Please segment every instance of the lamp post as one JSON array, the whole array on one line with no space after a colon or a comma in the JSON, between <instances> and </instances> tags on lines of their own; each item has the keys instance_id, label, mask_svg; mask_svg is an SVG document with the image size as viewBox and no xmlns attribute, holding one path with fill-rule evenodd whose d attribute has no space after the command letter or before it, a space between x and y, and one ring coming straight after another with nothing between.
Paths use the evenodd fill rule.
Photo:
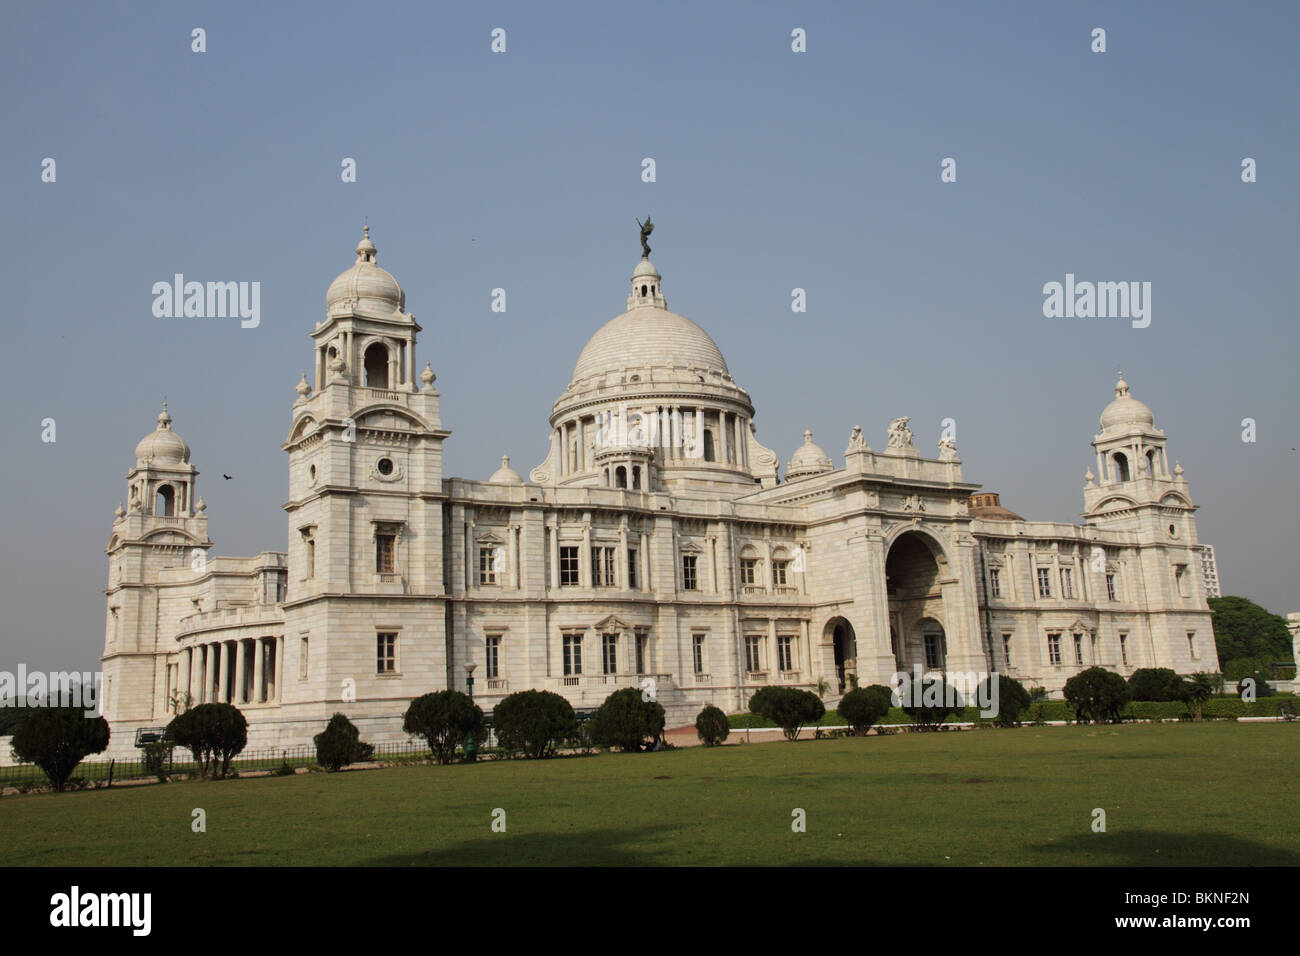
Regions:
<instances>
[{"instance_id":1,"label":"lamp post","mask_svg":"<svg viewBox=\"0 0 1300 956\"><path fill-rule=\"evenodd\" d=\"M467 693L472 703L474 682L473 673L477 665L473 662L468 662L463 665L466 672L466 677ZM465 758L466 762L474 762L476 759L476 747L472 730L465 745Z\"/></svg>"}]
</instances>

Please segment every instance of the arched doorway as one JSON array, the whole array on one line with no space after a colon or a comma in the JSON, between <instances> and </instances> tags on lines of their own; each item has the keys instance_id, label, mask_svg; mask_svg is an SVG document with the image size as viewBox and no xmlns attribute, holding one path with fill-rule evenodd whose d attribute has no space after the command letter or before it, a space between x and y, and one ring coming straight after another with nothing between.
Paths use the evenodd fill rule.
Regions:
<instances>
[{"instance_id":1,"label":"arched doorway","mask_svg":"<svg viewBox=\"0 0 1300 956\"><path fill-rule=\"evenodd\" d=\"M825 634L830 637L833 647L834 662L837 684L836 692L842 695L850 689L850 676L856 676L856 665L857 657L856 636L852 625L843 617L836 617L826 624Z\"/></svg>"},{"instance_id":2,"label":"arched doorway","mask_svg":"<svg viewBox=\"0 0 1300 956\"><path fill-rule=\"evenodd\" d=\"M943 626L944 604L940 581L946 576L947 560L937 542L922 532L909 530L898 537L889 548L886 559L886 587L892 648L898 670L911 672L916 667L924 671L945 668L947 656L947 637Z\"/></svg>"}]
</instances>

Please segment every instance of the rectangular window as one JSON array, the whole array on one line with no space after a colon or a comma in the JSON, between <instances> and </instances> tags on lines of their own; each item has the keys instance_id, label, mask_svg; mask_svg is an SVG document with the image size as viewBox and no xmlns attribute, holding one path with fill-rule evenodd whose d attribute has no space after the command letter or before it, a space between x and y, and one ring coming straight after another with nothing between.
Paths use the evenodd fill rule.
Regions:
<instances>
[{"instance_id":1,"label":"rectangular window","mask_svg":"<svg viewBox=\"0 0 1300 956\"><path fill-rule=\"evenodd\" d=\"M485 660L486 679L499 679L500 673L499 667L500 655L501 635L487 635L485 643Z\"/></svg>"},{"instance_id":2,"label":"rectangular window","mask_svg":"<svg viewBox=\"0 0 1300 956\"><path fill-rule=\"evenodd\" d=\"M772 562L773 578L773 585L776 587L782 587L787 585L789 560L775 560Z\"/></svg>"},{"instance_id":3,"label":"rectangular window","mask_svg":"<svg viewBox=\"0 0 1300 956\"><path fill-rule=\"evenodd\" d=\"M1050 580L1050 568L1040 567L1037 570L1038 595L1041 597L1051 597Z\"/></svg>"},{"instance_id":4,"label":"rectangular window","mask_svg":"<svg viewBox=\"0 0 1300 956\"><path fill-rule=\"evenodd\" d=\"M304 636L300 641L299 680L306 680L309 672L309 638Z\"/></svg>"},{"instance_id":5,"label":"rectangular window","mask_svg":"<svg viewBox=\"0 0 1300 956\"><path fill-rule=\"evenodd\" d=\"M640 632L635 635L636 667L637 674L643 674L647 672L648 633Z\"/></svg>"},{"instance_id":6,"label":"rectangular window","mask_svg":"<svg viewBox=\"0 0 1300 956\"><path fill-rule=\"evenodd\" d=\"M746 660L746 668L747 672L753 673L761 671L761 650L762 638L758 635L747 635L745 638Z\"/></svg>"},{"instance_id":7,"label":"rectangular window","mask_svg":"<svg viewBox=\"0 0 1300 956\"><path fill-rule=\"evenodd\" d=\"M395 573L395 547L396 535L390 532L381 532L376 535L376 573L389 574Z\"/></svg>"},{"instance_id":8,"label":"rectangular window","mask_svg":"<svg viewBox=\"0 0 1300 956\"><path fill-rule=\"evenodd\" d=\"M396 673L396 651L397 633L378 633L377 638L377 674L389 674Z\"/></svg>"},{"instance_id":9,"label":"rectangular window","mask_svg":"<svg viewBox=\"0 0 1300 956\"><path fill-rule=\"evenodd\" d=\"M1068 568L1060 568L1061 592L1061 597L1065 599L1071 599L1074 597L1072 583L1072 569Z\"/></svg>"},{"instance_id":10,"label":"rectangular window","mask_svg":"<svg viewBox=\"0 0 1300 956\"><path fill-rule=\"evenodd\" d=\"M693 637L693 661L694 673L699 675L704 673L704 648L705 636L701 634L695 634Z\"/></svg>"},{"instance_id":11,"label":"rectangular window","mask_svg":"<svg viewBox=\"0 0 1300 956\"><path fill-rule=\"evenodd\" d=\"M777 642L778 658L778 664L781 671L793 671L793 648L794 636L778 636Z\"/></svg>"},{"instance_id":12,"label":"rectangular window","mask_svg":"<svg viewBox=\"0 0 1300 956\"><path fill-rule=\"evenodd\" d=\"M1178 595L1182 597L1189 597L1189 592L1187 566L1183 564L1179 564L1174 567L1175 584Z\"/></svg>"},{"instance_id":13,"label":"rectangular window","mask_svg":"<svg viewBox=\"0 0 1300 956\"><path fill-rule=\"evenodd\" d=\"M1077 633L1073 634L1075 661L1078 666L1084 664L1083 653L1083 643L1082 634Z\"/></svg>"},{"instance_id":14,"label":"rectangular window","mask_svg":"<svg viewBox=\"0 0 1300 956\"><path fill-rule=\"evenodd\" d=\"M617 674L617 654L618 634L602 634L602 672L607 675Z\"/></svg>"},{"instance_id":15,"label":"rectangular window","mask_svg":"<svg viewBox=\"0 0 1300 956\"><path fill-rule=\"evenodd\" d=\"M741 582L742 586L752 586L756 585L757 573L757 559L747 558L742 558L740 563L741 575Z\"/></svg>"},{"instance_id":16,"label":"rectangular window","mask_svg":"<svg viewBox=\"0 0 1300 956\"><path fill-rule=\"evenodd\" d=\"M1119 633L1119 640L1122 664L1126 667L1129 663L1127 652L1127 639L1128 635L1125 633Z\"/></svg>"},{"instance_id":17,"label":"rectangular window","mask_svg":"<svg viewBox=\"0 0 1300 956\"><path fill-rule=\"evenodd\" d=\"M1002 643L1004 659L1004 664L1009 671L1011 666L1011 645L1012 633L1002 633Z\"/></svg>"},{"instance_id":18,"label":"rectangular window","mask_svg":"<svg viewBox=\"0 0 1300 956\"><path fill-rule=\"evenodd\" d=\"M639 587L637 562L638 552L636 548L629 547L627 552L628 570L627 574L628 578L628 589L636 589Z\"/></svg>"},{"instance_id":19,"label":"rectangular window","mask_svg":"<svg viewBox=\"0 0 1300 956\"><path fill-rule=\"evenodd\" d=\"M1190 655L1192 659L1199 659L1199 656L1196 645L1194 632L1187 632L1187 639Z\"/></svg>"},{"instance_id":20,"label":"rectangular window","mask_svg":"<svg viewBox=\"0 0 1300 956\"><path fill-rule=\"evenodd\" d=\"M688 590L698 590L697 575L697 556L693 555L682 555L682 569L683 589Z\"/></svg>"},{"instance_id":21,"label":"rectangular window","mask_svg":"<svg viewBox=\"0 0 1300 956\"><path fill-rule=\"evenodd\" d=\"M493 585L497 583L497 548L486 547L479 549L479 578L480 584Z\"/></svg>"},{"instance_id":22,"label":"rectangular window","mask_svg":"<svg viewBox=\"0 0 1300 956\"><path fill-rule=\"evenodd\" d=\"M580 583L578 546L564 546L559 548L560 572L560 586L576 586Z\"/></svg>"},{"instance_id":23,"label":"rectangular window","mask_svg":"<svg viewBox=\"0 0 1300 956\"><path fill-rule=\"evenodd\" d=\"M990 593L992 597L1001 597L1000 574L1000 569L995 569L989 570L990 588Z\"/></svg>"},{"instance_id":24,"label":"rectangular window","mask_svg":"<svg viewBox=\"0 0 1300 956\"><path fill-rule=\"evenodd\" d=\"M615 547L592 547L591 553L593 586L611 587L615 586Z\"/></svg>"},{"instance_id":25,"label":"rectangular window","mask_svg":"<svg viewBox=\"0 0 1300 956\"><path fill-rule=\"evenodd\" d=\"M1105 575L1108 600L1113 601L1117 601L1116 577L1114 572L1109 572Z\"/></svg>"},{"instance_id":26,"label":"rectangular window","mask_svg":"<svg viewBox=\"0 0 1300 956\"><path fill-rule=\"evenodd\" d=\"M563 676L579 676L582 672L582 634L568 633L563 636Z\"/></svg>"},{"instance_id":27,"label":"rectangular window","mask_svg":"<svg viewBox=\"0 0 1300 956\"><path fill-rule=\"evenodd\" d=\"M306 553L306 575L307 579L314 578L315 568L315 553L316 545L314 539L310 537L305 537Z\"/></svg>"},{"instance_id":28,"label":"rectangular window","mask_svg":"<svg viewBox=\"0 0 1300 956\"><path fill-rule=\"evenodd\" d=\"M941 639L939 635L935 634L926 634L924 637L924 649L927 669L939 669L942 665L942 654Z\"/></svg>"},{"instance_id":29,"label":"rectangular window","mask_svg":"<svg viewBox=\"0 0 1300 956\"><path fill-rule=\"evenodd\" d=\"M1062 664L1061 649L1061 633L1053 633L1048 635L1049 664L1054 666Z\"/></svg>"}]
</instances>

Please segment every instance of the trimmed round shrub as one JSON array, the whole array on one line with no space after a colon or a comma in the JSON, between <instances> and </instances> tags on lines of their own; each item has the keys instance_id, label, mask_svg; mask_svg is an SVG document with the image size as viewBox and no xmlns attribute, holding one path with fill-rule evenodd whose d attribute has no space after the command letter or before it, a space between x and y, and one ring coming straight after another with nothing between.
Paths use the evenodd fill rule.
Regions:
<instances>
[{"instance_id":1,"label":"trimmed round shrub","mask_svg":"<svg viewBox=\"0 0 1300 956\"><path fill-rule=\"evenodd\" d=\"M921 675L915 682L903 684L900 689L902 698L901 709L909 716L918 731L937 731L947 718L960 711L963 703L955 687L941 677L928 678Z\"/></svg>"},{"instance_id":2,"label":"trimmed round shrub","mask_svg":"<svg viewBox=\"0 0 1300 956\"><path fill-rule=\"evenodd\" d=\"M441 764L451 764L458 747L464 746L471 736L481 734L484 714L468 695L454 690L444 690L423 695L413 700L404 715L403 732L425 739L433 756Z\"/></svg>"},{"instance_id":3,"label":"trimmed round shrub","mask_svg":"<svg viewBox=\"0 0 1300 956\"><path fill-rule=\"evenodd\" d=\"M838 713L849 725L856 736L866 735L872 727L886 716L892 705L892 693L888 687L876 684L863 688L854 688L843 696L837 708Z\"/></svg>"},{"instance_id":4,"label":"trimmed round shrub","mask_svg":"<svg viewBox=\"0 0 1300 956\"><path fill-rule=\"evenodd\" d=\"M168 726L167 737L178 746L189 749L200 769L200 776L224 777L228 774L231 759L245 748L247 741L247 721L237 708L227 703L204 703L177 715Z\"/></svg>"},{"instance_id":5,"label":"trimmed round shrub","mask_svg":"<svg viewBox=\"0 0 1300 956\"><path fill-rule=\"evenodd\" d=\"M373 746L360 740L358 730L344 714L335 712L324 730L312 738L316 748L316 759L318 764L330 772L336 772L347 765L369 759L373 754Z\"/></svg>"},{"instance_id":6,"label":"trimmed round shrub","mask_svg":"<svg viewBox=\"0 0 1300 956\"><path fill-rule=\"evenodd\" d=\"M586 725L595 746L617 748L626 752L645 750L662 734L665 726L665 711L657 701L644 699L641 689L630 687L611 693Z\"/></svg>"},{"instance_id":7,"label":"trimmed round shrub","mask_svg":"<svg viewBox=\"0 0 1300 956\"><path fill-rule=\"evenodd\" d=\"M700 712L695 722L698 737L705 746L716 746L721 744L729 737L730 729L728 718L722 710L712 705L707 705Z\"/></svg>"},{"instance_id":8,"label":"trimmed round shrub","mask_svg":"<svg viewBox=\"0 0 1300 956\"><path fill-rule=\"evenodd\" d=\"M62 792L75 767L85 756L102 752L107 748L110 738L109 724L102 716L87 717L81 707L67 707L49 708L39 707L31 709L12 735L12 750L19 760L36 764L47 776L56 791Z\"/></svg>"},{"instance_id":9,"label":"trimmed round shrub","mask_svg":"<svg viewBox=\"0 0 1300 956\"><path fill-rule=\"evenodd\" d=\"M1134 701L1155 701L1160 702L1186 700L1186 688L1183 680L1174 670L1167 668L1141 668L1134 671L1127 683L1129 698Z\"/></svg>"},{"instance_id":10,"label":"trimmed round shrub","mask_svg":"<svg viewBox=\"0 0 1300 956\"><path fill-rule=\"evenodd\" d=\"M1070 678L1064 686L1064 698L1074 709L1080 722L1087 721L1098 723L1119 721L1121 712L1129 702L1128 685L1120 675L1101 667L1093 666Z\"/></svg>"},{"instance_id":11,"label":"trimmed round shrub","mask_svg":"<svg viewBox=\"0 0 1300 956\"><path fill-rule=\"evenodd\" d=\"M1019 724L1021 715L1029 709L1031 702L1031 692L1019 682L1003 674L997 674L997 685L996 712L992 720L998 727L1012 727ZM990 675L981 685L977 693L979 699L992 702L991 689L994 675ZM972 706L979 701L971 701Z\"/></svg>"},{"instance_id":12,"label":"trimmed round shrub","mask_svg":"<svg viewBox=\"0 0 1300 956\"><path fill-rule=\"evenodd\" d=\"M750 707L762 716L776 723L782 730L787 740L796 740L804 724L817 722L825 713L824 704L817 695L809 691L788 687L764 687L751 698Z\"/></svg>"},{"instance_id":13,"label":"trimmed round shrub","mask_svg":"<svg viewBox=\"0 0 1300 956\"><path fill-rule=\"evenodd\" d=\"M499 744L504 750L520 753L529 758L543 758L553 755L559 741L568 740L576 736L578 728L574 710L564 697L548 691L527 690L509 694L498 703L493 712L493 729Z\"/></svg>"}]
</instances>

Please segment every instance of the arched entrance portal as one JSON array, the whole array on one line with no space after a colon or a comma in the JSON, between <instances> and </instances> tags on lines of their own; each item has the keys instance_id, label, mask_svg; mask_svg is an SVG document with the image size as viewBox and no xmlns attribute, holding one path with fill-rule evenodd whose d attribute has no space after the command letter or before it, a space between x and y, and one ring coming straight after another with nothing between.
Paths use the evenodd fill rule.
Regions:
<instances>
[{"instance_id":1,"label":"arched entrance portal","mask_svg":"<svg viewBox=\"0 0 1300 956\"><path fill-rule=\"evenodd\" d=\"M886 585L892 650L899 670L911 672L915 666L925 670L941 670L946 667L947 639L942 622L944 618L944 605L940 582L946 575L947 561L941 549L929 536L917 531L908 531L897 538L890 547L886 560Z\"/></svg>"},{"instance_id":2,"label":"arched entrance portal","mask_svg":"<svg viewBox=\"0 0 1300 956\"><path fill-rule=\"evenodd\" d=\"M833 644L834 664L838 685L835 692L842 695L850 689L850 676L855 676L857 653L856 636L852 626L845 618L837 617L827 623L825 632Z\"/></svg>"}]
</instances>

